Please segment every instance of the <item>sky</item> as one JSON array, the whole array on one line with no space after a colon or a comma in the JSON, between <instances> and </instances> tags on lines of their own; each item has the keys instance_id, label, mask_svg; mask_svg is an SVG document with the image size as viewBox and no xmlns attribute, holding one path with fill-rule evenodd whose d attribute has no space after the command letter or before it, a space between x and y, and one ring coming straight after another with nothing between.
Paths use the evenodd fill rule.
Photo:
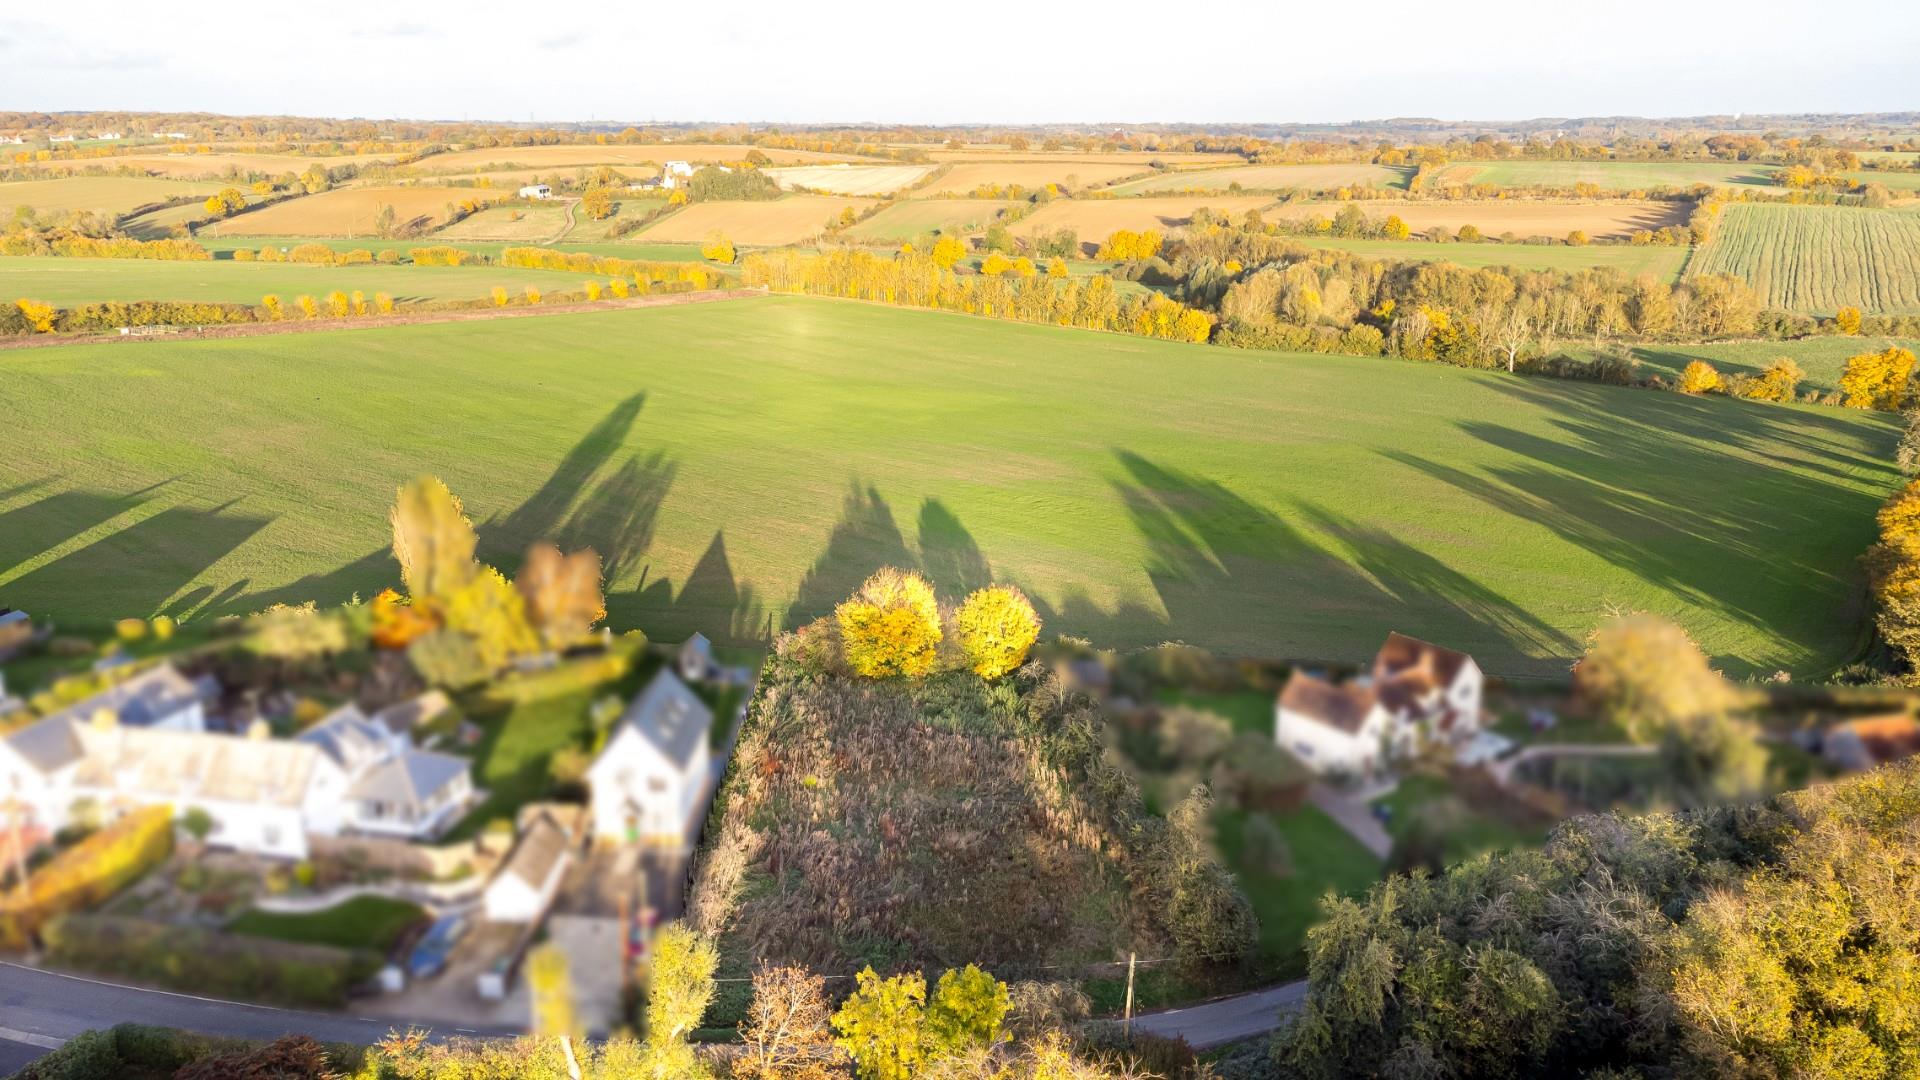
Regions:
<instances>
[{"instance_id":1,"label":"sky","mask_svg":"<svg viewBox=\"0 0 1920 1080\"><path fill-rule=\"evenodd\" d=\"M1484 0L1468 5L1380 0L1364 3L1228 0L1192 5L1076 0L1019 4L687 2L623 4L497 3L492 0L335 0L322 4L201 6L125 1L53 3L0 3L0 110L124 110L452 120L971 123L1336 122L1410 116L1455 120L1628 115L1657 117L1728 113L1907 111L1920 108L1920 5L1911 0L1864 0L1843 7L1763 0L1728 5Z\"/></svg>"}]
</instances>

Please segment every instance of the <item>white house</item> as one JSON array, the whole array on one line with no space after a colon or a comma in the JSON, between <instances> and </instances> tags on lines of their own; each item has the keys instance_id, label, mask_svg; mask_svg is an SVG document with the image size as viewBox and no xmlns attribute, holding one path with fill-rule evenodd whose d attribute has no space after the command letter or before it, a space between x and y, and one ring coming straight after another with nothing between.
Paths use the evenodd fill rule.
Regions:
<instances>
[{"instance_id":1,"label":"white house","mask_svg":"<svg viewBox=\"0 0 1920 1080\"><path fill-rule=\"evenodd\" d=\"M659 186L669 189L678 188L681 178L690 178L696 169L688 162L681 160L669 160L664 163Z\"/></svg>"},{"instance_id":2,"label":"white house","mask_svg":"<svg viewBox=\"0 0 1920 1080\"><path fill-rule=\"evenodd\" d=\"M70 134L68 135L60 135L50 136L49 143L74 143L77 137Z\"/></svg>"},{"instance_id":3,"label":"white house","mask_svg":"<svg viewBox=\"0 0 1920 1080\"><path fill-rule=\"evenodd\" d=\"M0 144L17 145L25 144L25 137L18 135L0 135Z\"/></svg>"},{"instance_id":4,"label":"white house","mask_svg":"<svg viewBox=\"0 0 1920 1080\"><path fill-rule=\"evenodd\" d=\"M166 132L161 134L162 138L170 140L186 140L191 137L188 133L182 132Z\"/></svg>"},{"instance_id":5,"label":"white house","mask_svg":"<svg viewBox=\"0 0 1920 1080\"><path fill-rule=\"evenodd\" d=\"M1463 745L1480 732L1484 675L1469 655L1391 632L1367 675L1340 685L1296 669L1276 701L1276 741L1311 769L1322 774L1370 775L1390 761L1413 754L1429 744Z\"/></svg>"},{"instance_id":6,"label":"white house","mask_svg":"<svg viewBox=\"0 0 1920 1080\"><path fill-rule=\"evenodd\" d=\"M92 722L104 712L112 714L116 723L123 726L197 732L206 729L205 705L212 687L187 678L170 663L164 662L52 714L49 719Z\"/></svg>"},{"instance_id":7,"label":"white house","mask_svg":"<svg viewBox=\"0 0 1920 1080\"><path fill-rule=\"evenodd\" d=\"M703 634L696 632L684 642L677 654L677 666L682 679L688 682L704 682L712 676L715 664L710 640Z\"/></svg>"},{"instance_id":8,"label":"white house","mask_svg":"<svg viewBox=\"0 0 1920 1080\"><path fill-rule=\"evenodd\" d=\"M107 815L140 806L166 804L181 814L200 808L212 818L210 844L289 858L305 858L309 836L356 832L416 839L430 838L458 817L474 796L466 760L419 750L349 705L295 739L272 739L261 724L244 736L131 720L140 710L101 708L81 714L77 705L8 734L0 743L0 794L27 808L31 826L53 832L71 822L78 806L90 803Z\"/></svg>"},{"instance_id":9,"label":"white house","mask_svg":"<svg viewBox=\"0 0 1920 1080\"><path fill-rule=\"evenodd\" d=\"M714 714L677 674L663 670L643 689L617 721L604 747L587 772L595 837L625 843L650 841L684 843L691 829L693 817L711 779L710 732Z\"/></svg>"},{"instance_id":10,"label":"white house","mask_svg":"<svg viewBox=\"0 0 1920 1080\"><path fill-rule=\"evenodd\" d=\"M115 141L122 138L122 133L112 131L96 133L95 138L104 141Z\"/></svg>"},{"instance_id":11,"label":"white house","mask_svg":"<svg viewBox=\"0 0 1920 1080\"><path fill-rule=\"evenodd\" d=\"M538 200L545 200L552 198L552 190L550 186L545 184L534 184L521 187L517 192L519 198Z\"/></svg>"},{"instance_id":12,"label":"white house","mask_svg":"<svg viewBox=\"0 0 1920 1080\"><path fill-rule=\"evenodd\" d=\"M549 907L571 861L568 835L543 813L521 836L502 868L485 889L482 898L482 909L488 921L516 923L537 923Z\"/></svg>"}]
</instances>

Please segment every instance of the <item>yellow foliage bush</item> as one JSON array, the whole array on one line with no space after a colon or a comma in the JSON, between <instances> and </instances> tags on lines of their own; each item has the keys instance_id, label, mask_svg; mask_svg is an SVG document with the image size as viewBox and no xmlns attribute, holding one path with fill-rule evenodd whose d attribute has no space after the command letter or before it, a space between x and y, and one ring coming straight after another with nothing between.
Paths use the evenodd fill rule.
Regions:
<instances>
[{"instance_id":1,"label":"yellow foliage bush","mask_svg":"<svg viewBox=\"0 0 1920 1080\"><path fill-rule=\"evenodd\" d=\"M735 260L736 250L732 241L723 234L717 231L710 234L700 249L702 257L711 261L730 264Z\"/></svg>"},{"instance_id":2,"label":"yellow foliage bush","mask_svg":"<svg viewBox=\"0 0 1920 1080\"><path fill-rule=\"evenodd\" d=\"M25 890L9 889L0 895L0 948L18 951L37 928L53 916L97 905L162 861L171 852L173 837L172 808L164 805L142 808L124 816L65 851L30 876Z\"/></svg>"},{"instance_id":3,"label":"yellow foliage bush","mask_svg":"<svg viewBox=\"0 0 1920 1080\"><path fill-rule=\"evenodd\" d=\"M991 276L998 276L1006 273L1013 268L1013 263L1004 255L998 252L988 254L981 266L981 273Z\"/></svg>"},{"instance_id":4,"label":"yellow foliage bush","mask_svg":"<svg viewBox=\"0 0 1920 1080\"><path fill-rule=\"evenodd\" d=\"M932 587L918 574L885 567L870 577L850 599L837 606L835 614L841 633L844 659L855 672L866 677L923 676L934 671L943 635L937 601Z\"/></svg>"},{"instance_id":5,"label":"yellow foliage bush","mask_svg":"<svg viewBox=\"0 0 1920 1080\"><path fill-rule=\"evenodd\" d=\"M1909 350L1895 346L1881 352L1856 355L1848 360L1839 383L1846 407L1894 411L1901 408L1907 400L1909 380L1915 365L1915 354Z\"/></svg>"},{"instance_id":6,"label":"yellow foliage bush","mask_svg":"<svg viewBox=\"0 0 1920 1080\"><path fill-rule=\"evenodd\" d=\"M1032 604L1019 589L1012 586L992 586L975 591L964 602L954 617L954 628L969 667L984 679L998 678L1016 669L1022 664L1040 632L1041 622Z\"/></svg>"},{"instance_id":7,"label":"yellow foliage bush","mask_svg":"<svg viewBox=\"0 0 1920 1080\"><path fill-rule=\"evenodd\" d=\"M1718 371L1710 364L1703 360L1696 359L1688 363L1681 375L1678 388L1684 393L1697 394L1717 392L1723 389L1723 381Z\"/></svg>"}]
</instances>

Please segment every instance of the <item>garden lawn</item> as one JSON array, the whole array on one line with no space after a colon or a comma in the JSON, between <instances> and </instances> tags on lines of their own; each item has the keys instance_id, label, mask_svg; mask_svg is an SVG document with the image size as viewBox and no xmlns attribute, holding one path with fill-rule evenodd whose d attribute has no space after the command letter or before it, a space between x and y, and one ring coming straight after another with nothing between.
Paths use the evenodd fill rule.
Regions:
<instances>
[{"instance_id":1,"label":"garden lawn","mask_svg":"<svg viewBox=\"0 0 1920 1080\"><path fill-rule=\"evenodd\" d=\"M1272 736L1277 728L1275 694L1263 691L1246 691L1227 693L1212 693L1165 689L1158 694L1161 703L1167 705L1183 705L1193 709L1214 713L1230 721L1235 732Z\"/></svg>"},{"instance_id":2,"label":"garden lawn","mask_svg":"<svg viewBox=\"0 0 1920 1080\"><path fill-rule=\"evenodd\" d=\"M1446 780L1434 776L1412 775L1402 779L1395 790L1374 804L1389 806L1391 813L1384 827L1397 841L1421 818L1432 813L1438 803L1452 803L1460 818L1452 823L1445 845L1445 856L1449 865L1485 852L1535 847L1543 843L1548 830L1544 827L1506 822L1493 815L1467 807L1463 800L1458 800Z\"/></svg>"},{"instance_id":3,"label":"garden lawn","mask_svg":"<svg viewBox=\"0 0 1920 1080\"><path fill-rule=\"evenodd\" d=\"M742 643L826 612L880 565L923 566L948 598L991 578L1022 585L1057 632L1120 648L1176 639L1227 653L1359 662L1393 629L1471 652L1491 674L1560 674L1610 604L1675 617L1727 673L1818 675L1850 661L1863 644L1859 557L1873 540L1875 510L1900 481L1891 462L1898 417L1810 406L1771 406L1379 359L1244 351L813 298L775 296L718 303L233 339L66 346L0 351L0 392L11 443L0 463L0 601L74 625L157 612L199 617L256 611L276 601L334 603L397 583L387 513L396 486L424 471L444 477L478 525L481 557L511 573L535 538L596 548L607 566L609 625L678 641L694 630Z\"/></svg>"},{"instance_id":4,"label":"garden lawn","mask_svg":"<svg viewBox=\"0 0 1920 1080\"><path fill-rule=\"evenodd\" d=\"M170 261L0 256L0 297L26 297L63 306L103 301L168 300L258 304L265 294L279 295L290 311L296 296L306 294L323 301L329 291L364 292L369 301L381 291L401 302L481 298L498 285L517 295L528 284L547 291L578 289L589 276L555 271L487 266L456 267L370 264L343 266L229 261Z\"/></svg>"},{"instance_id":5,"label":"garden lawn","mask_svg":"<svg viewBox=\"0 0 1920 1080\"><path fill-rule=\"evenodd\" d=\"M228 932L298 943L328 945L346 948L367 948L385 956L407 928L425 917L425 910L412 903L379 896L362 895L317 912L294 914L251 909L238 916L225 927Z\"/></svg>"},{"instance_id":6,"label":"garden lawn","mask_svg":"<svg viewBox=\"0 0 1920 1080\"><path fill-rule=\"evenodd\" d=\"M1248 816L1244 811L1223 808L1215 815L1216 843L1255 910L1260 926L1257 959L1263 977L1290 978L1304 973L1303 946L1307 929L1322 919L1320 900L1328 893L1345 896L1359 895L1380 878L1381 865L1371 852L1317 808L1307 805L1275 818L1287 842L1291 863L1285 875L1275 875L1268 866L1248 864L1244 856L1243 836Z\"/></svg>"}]
</instances>

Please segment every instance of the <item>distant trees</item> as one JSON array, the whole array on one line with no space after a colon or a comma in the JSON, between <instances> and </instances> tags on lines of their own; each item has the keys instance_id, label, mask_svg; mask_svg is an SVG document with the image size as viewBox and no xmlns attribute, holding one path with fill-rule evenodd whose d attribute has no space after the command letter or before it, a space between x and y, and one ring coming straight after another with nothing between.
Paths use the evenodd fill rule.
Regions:
<instances>
[{"instance_id":1,"label":"distant trees","mask_svg":"<svg viewBox=\"0 0 1920 1080\"><path fill-rule=\"evenodd\" d=\"M856 989L831 1017L838 1047L850 1057L861 1080L910 1080L929 1065L993 1047L1000 1039L1002 1024L1011 1006L1008 986L971 964L962 970L948 970L942 975L929 1001L924 976L916 971L881 979L870 966L856 975Z\"/></svg>"},{"instance_id":2,"label":"distant trees","mask_svg":"<svg viewBox=\"0 0 1920 1080\"><path fill-rule=\"evenodd\" d=\"M1104 260L1121 261L1142 260L1152 258L1158 254L1163 243L1162 234L1153 230L1138 232L1127 230L1118 230L1108 236L1099 249L1097 257Z\"/></svg>"},{"instance_id":3,"label":"distant trees","mask_svg":"<svg viewBox=\"0 0 1920 1080\"><path fill-rule=\"evenodd\" d=\"M617 208L611 192L606 187L594 187L585 192L581 201L582 208L592 220L604 220L612 216Z\"/></svg>"},{"instance_id":4,"label":"distant trees","mask_svg":"<svg viewBox=\"0 0 1920 1080\"><path fill-rule=\"evenodd\" d=\"M935 266L942 270L951 270L967 253L967 248L964 242L958 238L950 235L943 235L936 242L931 251L930 257Z\"/></svg>"},{"instance_id":5,"label":"distant trees","mask_svg":"<svg viewBox=\"0 0 1920 1080\"><path fill-rule=\"evenodd\" d=\"M217 217L227 217L245 208L247 203L245 194L236 188L228 187L205 200L204 208L209 215Z\"/></svg>"}]
</instances>

